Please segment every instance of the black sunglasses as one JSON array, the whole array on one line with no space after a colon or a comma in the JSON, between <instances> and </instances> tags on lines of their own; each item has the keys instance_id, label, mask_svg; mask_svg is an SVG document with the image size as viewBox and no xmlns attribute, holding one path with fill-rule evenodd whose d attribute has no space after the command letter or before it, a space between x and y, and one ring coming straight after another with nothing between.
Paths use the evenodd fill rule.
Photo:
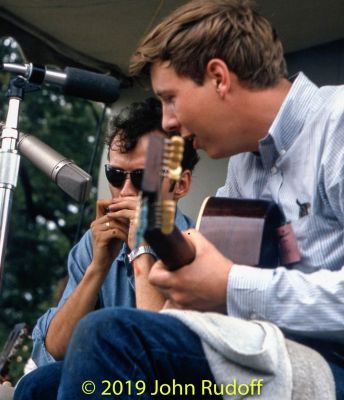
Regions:
<instances>
[{"instance_id":1,"label":"black sunglasses","mask_svg":"<svg viewBox=\"0 0 344 400\"><path fill-rule=\"evenodd\" d=\"M131 171L126 171L120 168L114 167L109 164L105 164L105 171L106 177L109 183L113 186L117 188L122 188L127 178L130 177L131 181L133 185L137 190L141 190L144 170L142 169L138 169Z\"/></svg>"}]
</instances>

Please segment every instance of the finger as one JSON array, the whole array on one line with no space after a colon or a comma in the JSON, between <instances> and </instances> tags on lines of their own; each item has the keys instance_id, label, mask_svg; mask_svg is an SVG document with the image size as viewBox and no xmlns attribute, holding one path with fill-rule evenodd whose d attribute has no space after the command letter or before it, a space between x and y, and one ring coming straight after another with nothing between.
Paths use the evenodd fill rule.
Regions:
<instances>
[{"instance_id":1,"label":"finger","mask_svg":"<svg viewBox=\"0 0 344 400\"><path fill-rule=\"evenodd\" d=\"M114 202L110 205L109 206L109 210L111 211L115 211L119 210L124 209L136 210L138 203L138 197L129 197L125 198L122 198L114 200Z\"/></svg>"},{"instance_id":2,"label":"finger","mask_svg":"<svg viewBox=\"0 0 344 400\"><path fill-rule=\"evenodd\" d=\"M110 220L107 218L106 220L102 222L98 222L97 224L94 224L94 228L95 228L100 231L109 231L117 227L117 225L114 221Z\"/></svg>"},{"instance_id":3,"label":"finger","mask_svg":"<svg viewBox=\"0 0 344 400\"><path fill-rule=\"evenodd\" d=\"M102 239L100 240L107 242L113 239L119 239L123 241L127 241L128 234L126 230L120 229L119 227L115 227L115 228L110 229L101 233L102 235Z\"/></svg>"},{"instance_id":4,"label":"finger","mask_svg":"<svg viewBox=\"0 0 344 400\"><path fill-rule=\"evenodd\" d=\"M102 216L106 215L107 211L108 213L108 208L112 201L111 199L98 199L96 203L96 218L100 218Z\"/></svg>"},{"instance_id":5,"label":"finger","mask_svg":"<svg viewBox=\"0 0 344 400\"><path fill-rule=\"evenodd\" d=\"M112 229L117 227L127 230L129 225L127 219L114 218L109 215L108 218L108 220L103 223L103 226L109 228L107 229Z\"/></svg>"},{"instance_id":6,"label":"finger","mask_svg":"<svg viewBox=\"0 0 344 400\"><path fill-rule=\"evenodd\" d=\"M102 230L105 230L105 228L109 228L114 225L109 225L109 223L108 222L114 218L110 219L108 214L107 214L92 221L91 226L92 229L100 227L102 227L101 231Z\"/></svg>"},{"instance_id":7,"label":"finger","mask_svg":"<svg viewBox=\"0 0 344 400\"><path fill-rule=\"evenodd\" d=\"M203 235L200 232L195 229L189 229L182 232L182 234L188 239L192 241L198 240L201 236L203 239Z\"/></svg>"},{"instance_id":8,"label":"finger","mask_svg":"<svg viewBox=\"0 0 344 400\"><path fill-rule=\"evenodd\" d=\"M127 242L127 238L128 236L127 232L121 230L117 228L114 228L110 233L112 238L120 239L122 241Z\"/></svg>"},{"instance_id":9,"label":"finger","mask_svg":"<svg viewBox=\"0 0 344 400\"><path fill-rule=\"evenodd\" d=\"M167 289L171 288L171 284L173 283L173 274L169 271L167 270L165 266L161 260L159 260L155 263L154 263L151 269L149 274L148 279L151 284L156 286L160 288L161 289Z\"/></svg>"},{"instance_id":10,"label":"finger","mask_svg":"<svg viewBox=\"0 0 344 400\"><path fill-rule=\"evenodd\" d=\"M164 304L162 309L171 309L173 308L172 303L169 299L167 299Z\"/></svg>"},{"instance_id":11,"label":"finger","mask_svg":"<svg viewBox=\"0 0 344 400\"><path fill-rule=\"evenodd\" d=\"M204 252L206 248L207 250L208 251L213 248L215 249L214 245L208 240L203 236L203 234L198 231L194 229L190 229L181 233L193 244L196 250L196 252Z\"/></svg>"},{"instance_id":12,"label":"finger","mask_svg":"<svg viewBox=\"0 0 344 400\"><path fill-rule=\"evenodd\" d=\"M130 220L134 218L135 218L136 212L135 210L123 209L116 211L112 211L108 214L109 218L126 220Z\"/></svg>"},{"instance_id":13,"label":"finger","mask_svg":"<svg viewBox=\"0 0 344 400\"><path fill-rule=\"evenodd\" d=\"M107 221L99 225L102 231L103 230L108 231L112 229L113 227L114 229L114 224L113 226L112 221L108 220Z\"/></svg>"},{"instance_id":14,"label":"finger","mask_svg":"<svg viewBox=\"0 0 344 400\"><path fill-rule=\"evenodd\" d=\"M95 226L103 224L108 221L108 216L106 215L102 215L104 216L99 217L92 221L90 227L91 225L91 228L95 227Z\"/></svg>"},{"instance_id":15,"label":"finger","mask_svg":"<svg viewBox=\"0 0 344 400\"><path fill-rule=\"evenodd\" d=\"M163 307L163 309L182 309L182 307L181 307L172 301L171 299L167 299L164 304Z\"/></svg>"},{"instance_id":16,"label":"finger","mask_svg":"<svg viewBox=\"0 0 344 400\"><path fill-rule=\"evenodd\" d=\"M105 235L104 237L107 241L107 239L115 237L120 239L126 241L128 236L128 228L127 224L121 224L112 220L107 220L107 221L92 227L92 231L94 235Z\"/></svg>"}]
</instances>

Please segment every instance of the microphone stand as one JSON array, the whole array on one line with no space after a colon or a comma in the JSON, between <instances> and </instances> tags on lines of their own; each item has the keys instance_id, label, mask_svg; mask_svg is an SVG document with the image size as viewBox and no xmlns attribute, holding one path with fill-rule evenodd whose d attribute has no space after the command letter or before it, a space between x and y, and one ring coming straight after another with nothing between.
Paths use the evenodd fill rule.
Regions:
<instances>
[{"instance_id":1,"label":"microphone stand","mask_svg":"<svg viewBox=\"0 0 344 400\"><path fill-rule=\"evenodd\" d=\"M13 194L17 184L19 170L20 158L17 148L19 134L18 129L19 111L21 102L24 98L24 94L29 91L38 90L39 86L29 84L25 78L21 76L17 76L10 81L7 97L9 98L9 103L5 125L1 134L0 163L0 292L2 285L5 254L7 242L9 217L12 205Z\"/></svg>"}]
</instances>

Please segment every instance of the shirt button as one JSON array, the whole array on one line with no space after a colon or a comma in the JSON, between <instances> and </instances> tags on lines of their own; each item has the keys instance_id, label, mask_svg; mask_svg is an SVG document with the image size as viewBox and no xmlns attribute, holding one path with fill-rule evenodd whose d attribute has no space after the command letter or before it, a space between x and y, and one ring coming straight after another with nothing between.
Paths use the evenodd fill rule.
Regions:
<instances>
[{"instance_id":1,"label":"shirt button","mask_svg":"<svg viewBox=\"0 0 344 400\"><path fill-rule=\"evenodd\" d=\"M276 166L275 166L271 168L271 172L272 174L276 174L278 170Z\"/></svg>"},{"instance_id":2,"label":"shirt button","mask_svg":"<svg viewBox=\"0 0 344 400\"><path fill-rule=\"evenodd\" d=\"M284 156L286 154L286 150L282 149L280 152L280 156Z\"/></svg>"},{"instance_id":3,"label":"shirt button","mask_svg":"<svg viewBox=\"0 0 344 400\"><path fill-rule=\"evenodd\" d=\"M251 312L250 319L253 319L251 320L256 319L257 319L258 315L257 314L253 312L252 314Z\"/></svg>"}]
</instances>

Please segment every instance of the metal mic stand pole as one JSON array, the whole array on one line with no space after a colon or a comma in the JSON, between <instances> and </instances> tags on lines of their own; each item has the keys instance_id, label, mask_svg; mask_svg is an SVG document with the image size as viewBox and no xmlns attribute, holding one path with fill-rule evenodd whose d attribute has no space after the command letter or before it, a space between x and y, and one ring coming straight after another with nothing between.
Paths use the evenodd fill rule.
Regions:
<instances>
[{"instance_id":1,"label":"metal mic stand pole","mask_svg":"<svg viewBox=\"0 0 344 400\"><path fill-rule=\"evenodd\" d=\"M19 134L17 129L18 124L20 104L23 99L28 85L25 78L19 76L11 79L7 95L9 99L9 103L5 125L2 131L1 137L0 160L0 291L1 291L4 267L4 263L7 241L8 225L14 191L17 184L20 160L20 156L17 150L17 145Z\"/></svg>"}]
</instances>

